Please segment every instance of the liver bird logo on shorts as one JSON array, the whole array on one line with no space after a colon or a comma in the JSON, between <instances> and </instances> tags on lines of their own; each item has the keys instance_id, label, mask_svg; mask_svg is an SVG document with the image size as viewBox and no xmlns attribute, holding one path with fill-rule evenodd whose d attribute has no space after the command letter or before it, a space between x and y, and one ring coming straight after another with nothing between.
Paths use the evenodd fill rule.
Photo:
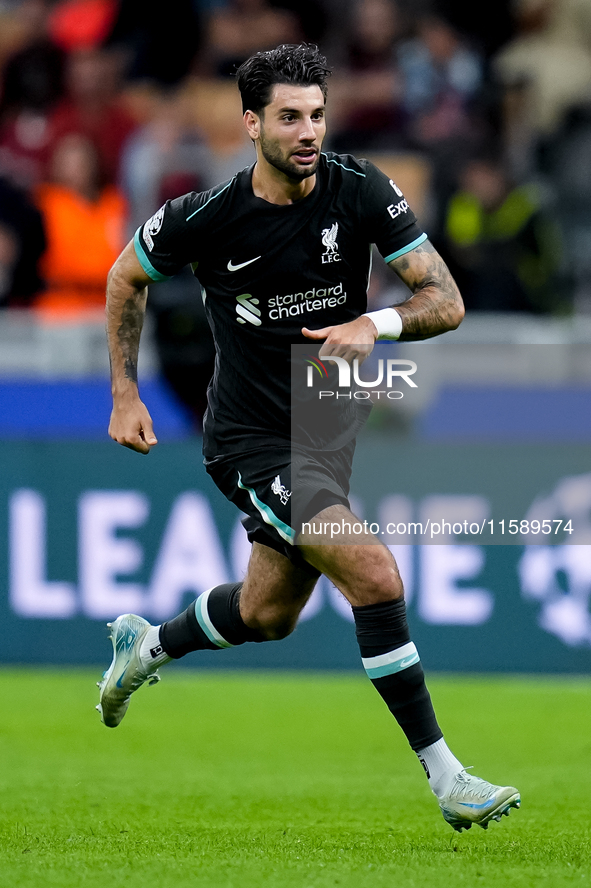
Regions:
<instances>
[{"instance_id":1,"label":"liver bird logo on shorts","mask_svg":"<svg viewBox=\"0 0 591 888\"><path fill-rule=\"evenodd\" d=\"M338 224L336 221L331 227L323 229L322 234L322 242L326 249L322 257L323 264L340 261L340 257L338 254L337 236L338 232Z\"/></svg>"},{"instance_id":2,"label":"liver bird logo on shorts","mask_svg":"<svg viewBox=\"0 0 591 888\"><path fill-rule=\"evenodd\" d=\"M271 488L272 492L276 495L280 497L280 500L283 505L287 505L288 501L291 496L291 491L288 491L285 486L281 482L280 475L277 475L272 483Z\"/></svg>"}]
</instances>

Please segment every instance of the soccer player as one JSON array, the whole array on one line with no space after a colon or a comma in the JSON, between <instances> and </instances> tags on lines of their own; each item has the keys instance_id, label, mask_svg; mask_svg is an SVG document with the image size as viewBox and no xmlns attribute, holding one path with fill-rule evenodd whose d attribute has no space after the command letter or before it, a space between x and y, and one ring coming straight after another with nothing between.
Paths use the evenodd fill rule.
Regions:
<instances>
[{"instance_id":1,"label":"soccer player","mask_svg":"<svg viewBox=\"0 0 591 888\"><path fill-rule=\"evenodd\" d=\"M110 624L114 658L101 683L99 710L105 725L116 728L126 713L131 694L146 682L159 681L158 667L191 652L283 638L292 632L321 572L338 587L352 606L363 665L418 756L446 820L457 830L497 819L521 802L515 787L493 785L467 772L446 744L436 720L417 650L409 635L401 580L390 550L369 533L331 543L297 533L303 522L355 522L347 497L357 423L348 410L333 409L323 446L316 448L291 438L290 345L323 343L321 354L351 360L369 355L376 339L422 340L456 328L463 318L463 302L446 266L430 244L397 186L368 161L321 152L325 131L327 62L315 47L288 45L252 56L237 71L246 129L256 148L256 163L207 193L192 193L166 203L136 234L110 271L107 293L107 320L112 372L113 409L109 433L118 443L145 454L157 443L150 416L138 393L137 359L148 284L168 278L190 263L200 283L217 354L204 429L205 467L221 491L248 516L243 521L253 547L246 576L242 583L220 585L202 594L181 614L158 627L128 613ZM372 243L411 291L408 300L395 308L365 313Z\"/></svg>"}]
</instances>

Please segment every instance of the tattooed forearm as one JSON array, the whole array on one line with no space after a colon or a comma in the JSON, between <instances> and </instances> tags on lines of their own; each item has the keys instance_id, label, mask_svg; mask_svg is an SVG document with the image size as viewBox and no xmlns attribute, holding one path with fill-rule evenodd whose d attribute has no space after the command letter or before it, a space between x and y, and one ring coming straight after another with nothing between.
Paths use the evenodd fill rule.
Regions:
<instances>
[{"instance_id":1,"label":"tattooed forearm","mask_svg":"<svg viewBox=\"0 0 591 888\"><path fill-rule=\"evenodd\" d=\"M464 315L463 303L457 287L446 265L429 241L425 242L414 250L389 263L391 267L409 288L413 295L408 301L395 307L403 319L403 331L399 339L408 341L426 339L457 328Z\"/></svg>"},{"instance_id":2,"label":"tattooed forearm","mask_svg":"<svg viewBox=\"0 0 591 888\"><path fill-rule=\"evenodd\" d=\"M125 398L137 398L139 344L148 295L147 285L150 281L138 262L133 245L131 242L124 250L109 273L107 282L106 307L107 332L111 370L111 386L114 399Z\"/></svg>"},{"instance_id":3,"label":"tattooed forearm","mask_svg":"<svg viewBox=\"0 0 591 888\"><path fill-rule=\"evenodd\" d=\"M138 380L137 373L137 366L140 336L143 323L144 314L143 307L136 298L130 297L125 301L121 315L121 323L117 331L117 335L124 363L125 377L137 384Z\"/></svg>"}]
</instances>

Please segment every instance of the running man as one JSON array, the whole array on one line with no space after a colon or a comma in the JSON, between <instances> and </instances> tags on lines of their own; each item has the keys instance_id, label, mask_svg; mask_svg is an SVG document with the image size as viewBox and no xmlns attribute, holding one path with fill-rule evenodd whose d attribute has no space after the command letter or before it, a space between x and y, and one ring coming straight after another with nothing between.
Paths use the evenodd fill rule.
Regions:
<instances>
[{"instance_id":1,"label":"running man","mask_svg":"<svg viewBox=\"0 0 591 888\"><path fill-rule=\"evenodd\" d=\"M292 441L290 422L290 345L322 345L321 355L364 359L378 339L422 340L457 328L464 314L460 294L446 267L423 233L397 185L367 161L321 152L326 129L327 62L314 46L284 46L250 57L237 72L246 129L256 148L256 163L207 193L192 193L166 203L137 233L110 271L107 292L107 322L112 371L113 412L108 432L116 442L146 455L157 442L149 413L138 394L137 357L149 283L169 278L190 263L200 283L217 354L204 429L205 467L223 494L241 509L253 552L242 583L220 585L204 593L180 615L158 627L127 613L110 624L114 656L100 686L99 710L105 725L116 728L127 711L131 694L144 683L159 681L158 667L189 652L280 639L292 632L321 572L327 576L351 603L363 665L421 762L446 821L457 830L499 819L521 803L515 787L493 785L469 774L447 746L435 716L416 647L410 639L401 579L390 550L369 533L327 544L296 533L303 522L355 523L347 499L356 425L346 410L333 416L332 435L318 448ZM394 308L365 313L372 243L410 290L409 300ZM297 506L292 505L291 491L298 491Z\"/></svg>"}]
</instances>

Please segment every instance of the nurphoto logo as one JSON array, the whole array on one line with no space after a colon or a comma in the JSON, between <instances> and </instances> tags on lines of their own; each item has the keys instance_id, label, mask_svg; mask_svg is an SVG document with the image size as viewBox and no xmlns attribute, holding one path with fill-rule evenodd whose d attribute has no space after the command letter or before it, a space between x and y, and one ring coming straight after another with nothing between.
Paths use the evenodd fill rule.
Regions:
<instances>
[{"instance_id":1,"label":"nurphoto logo","mask_svg":"<svg viewBox=\"0 0 591 888\"><path fill-rule=\"evenodd\" d=\"M329 361L338 367L338 380L336 389L319 389L318 394L319 401L325 398L341 398L361 400L380 399L382 394L390 400L398 400L404 397L404 392L392 387L401 380L413 389L418 387L411 377L419 369L414 361L402 359L379 359L377 363L377 376L373 379L361 379L359 361L356 357L350 365L345 358L333 355L307 356L307 366L306 386L314 389L318 374L322 382L329 379L329 371L326 365ZM385 384L385 388L377 387Z\"/></svg>"}]
</instances>

